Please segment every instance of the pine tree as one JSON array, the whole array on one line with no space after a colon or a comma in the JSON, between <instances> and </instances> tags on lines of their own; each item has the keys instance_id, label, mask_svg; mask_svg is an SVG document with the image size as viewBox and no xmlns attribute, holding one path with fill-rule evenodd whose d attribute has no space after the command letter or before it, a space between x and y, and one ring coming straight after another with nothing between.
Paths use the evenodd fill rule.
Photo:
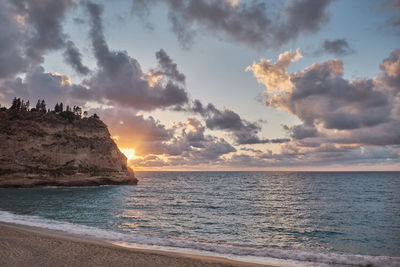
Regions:
<instances>
[{"instance_id":1,"label":"pine tree","mask_svg":"<svg viewBox=\"0 0 400 267\"><path fill-rule=\"evenodd\" d=\"M60 107L58 103L57 102L54 108L54 111L57 113L61 112L60 111Z\"/></svg>"},{"instance_id":2,"label":"pine tree","mask_svg":"<svg viewBox=\"0 0 400 267\"><path fill-rule=\"evenodd\" d=\"M17 110L21 110L22 102L21 104L21 99L19 98L17 98Z\"/></svg>"},{"instance_id":3,"label":"pine tree","mask_svg":"<svg viewBox=\"0 0 400 267\"><path fill-rule=\"evenodd\" d=\"M43 99L40 104L40 111L46 113L46 104L44 99Z\"/></svg>"},{"instance_id":4,"label":"pine tree","mask_svg":"<svg viewBox=\"0 0 400 267\"><path fill-rule=\"evenodd\" d=\"M10 109L15 110L17 109L17 99L15 96L12 102L12 104L10 108Z\"/></svg>"},{"instance_id":5,"label":"pine tree","mask_svg":"<svg viewBox=\"0 0 400 267\"><path fill-rule=\"evenodd\" d=\"M41 111L41 102L39 98L36 105L36 111L39 111L37 112Z\"/></svg>"}]
</instances>

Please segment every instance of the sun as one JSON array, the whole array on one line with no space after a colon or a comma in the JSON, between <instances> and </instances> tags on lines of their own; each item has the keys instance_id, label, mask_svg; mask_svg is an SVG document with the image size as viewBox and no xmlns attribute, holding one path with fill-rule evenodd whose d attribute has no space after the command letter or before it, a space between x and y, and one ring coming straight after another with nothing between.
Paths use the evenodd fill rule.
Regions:
<instances>
[{"instance_id":1,"label":"sun","mask_svg":"<svg viewBox=\"0 0 400 267\"><path fill-rule=\"evenodd\" d=\"M126 156L128 161L132 159L134 159L135 155L135 150L132 148L120 148L120 151Z\"/></svg>"}]
</instances>

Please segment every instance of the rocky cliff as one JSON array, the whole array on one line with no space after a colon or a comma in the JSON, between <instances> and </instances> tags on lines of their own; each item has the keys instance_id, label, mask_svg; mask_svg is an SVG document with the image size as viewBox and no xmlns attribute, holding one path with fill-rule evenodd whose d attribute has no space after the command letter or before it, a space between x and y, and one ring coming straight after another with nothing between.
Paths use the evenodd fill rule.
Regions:
<instances>
[{"instance_id":1,"label":"rocky cliff","mask_svg":"<svg viewBox=\"0 0 400 267\"><path fill-rule=\"evenodd\" d=\"M106 125L97 117L83 118L76 119L72 116L62 116L72 114L63 114L52 112L35 112L7 109L0 110L0 187L24 187L47 186L86 186L112 184L136 184L137 180L134 176L133 171L127 167L127 160L111 138Z\"/></svg>"}]
</instances>

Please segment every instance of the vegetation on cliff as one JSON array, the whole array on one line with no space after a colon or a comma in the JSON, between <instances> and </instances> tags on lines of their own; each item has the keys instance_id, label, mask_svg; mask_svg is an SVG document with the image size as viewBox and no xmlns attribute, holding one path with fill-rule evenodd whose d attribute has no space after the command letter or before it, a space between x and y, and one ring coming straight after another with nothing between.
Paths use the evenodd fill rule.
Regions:
<instances>
[{"instance_id":1,"label":"vegetation on cliff","mask_svg":"<svg viewBox=\"0 0 400 267\"><path fill-rule=\"evenodd\" d=\"M44 100L38 100L35 108L30 108L30 102L15 97L10 108L0 107L0 187L26 187L42 185L89 185L112 184L136 184L136 180L131 169L127 165L127 159L120 151L110 136L107 127L96 114L90 116L78 106L68 106L64 109L63 103L57 103L53 110L46 109L46 104Z\"/></svg>"}]
</instances>

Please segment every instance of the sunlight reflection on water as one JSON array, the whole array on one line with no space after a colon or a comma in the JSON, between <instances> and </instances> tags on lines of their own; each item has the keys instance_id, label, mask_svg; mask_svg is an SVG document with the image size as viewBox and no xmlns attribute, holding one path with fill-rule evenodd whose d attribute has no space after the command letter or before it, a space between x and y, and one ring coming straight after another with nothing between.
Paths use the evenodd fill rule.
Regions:
<instances>
[{"instance_id":1,"label":"sunlight reflection on water","mask_svg":"<svg viewBox=\"0 0 400 267\"><path fill-rule=\"evenodd\" d=\"M90 188L58 188L11 190L2 190L0 196L0 209L11 211L20 214L34 215L122 232L167 238L172 237L190 240L249 246L263 246L283 248L306 248L322 251L344 252L358 254L399 256L400 241L400 212L400 180L399 173L321 173L287 172L141 172L136 174L141 182L136 186L121 186Z\"/></svg>"}]
</instances>

